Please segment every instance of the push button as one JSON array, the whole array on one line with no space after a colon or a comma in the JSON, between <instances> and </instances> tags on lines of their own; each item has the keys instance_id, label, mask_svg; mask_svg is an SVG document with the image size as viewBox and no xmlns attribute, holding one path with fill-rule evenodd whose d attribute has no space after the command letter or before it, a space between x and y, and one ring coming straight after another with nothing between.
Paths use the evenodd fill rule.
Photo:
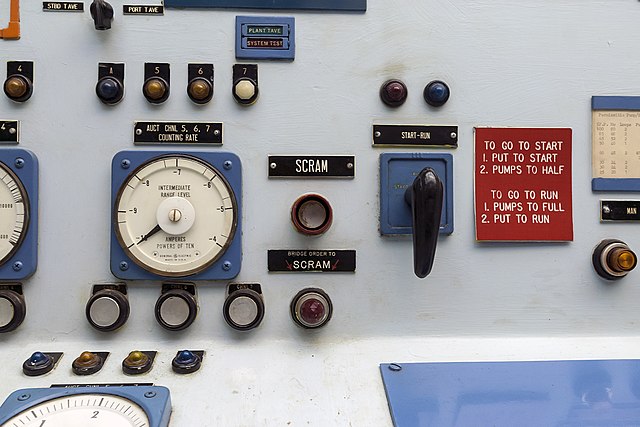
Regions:
<instances>
[{"instance_id":1,"label":"push button","mask_svg":"<svg viewBox=\"0 0 640 427\"><path fill-rule=\"evenodd\" d=\"M163 291L156 303L155 308L155 313L156 319L161 326L167 330L176 331L185 329L191 325L196 319L198 308L195 293L195 286L186 284L182 285L178 284L174 285L168 284L163 286Z\"/></svg>"},{"instance_id":2,"label":"push button","mask_svg":"<svg viewBox=\"0 0 640 427\"><path fill-rule=\"evenodd\" d=\"M95 285L93 294L87 303L85 311L86 317L89 322L95 329L105 332L113 331L124 325L128 319L130 312L130 307L126 293L126 289L125 285L113 285L115 289L105 288L101 288L108 285Z\"/></svg>"},{"instance_id":3,"label":"push button","mask_svg":"<svg viewBox=\"0 0 640 427\"><path fill-rule=\"evenodd\" d=\"M244 331L256 328L261 322L264 316L264 303L260 284L236 284L232 283L227 286L227 297L224 304L223 310L223 314L226 321L231 327L237 330Z\"/></svg>"},{"instance_id":4,"label":"push button","mask_svg":"<svg viewBox=\"0 0 640 427\"><path fill-rule=\"evenodd\" d=\"M213 95L213 87L210 81L203 78L195 78L190 81L187 90L189 98L194 102L198 104L204 104L210 101Z\"/></svg>"},{"instance_id":5,"label":"push button","mask_svg":"<svg viewBox=\"0 0 640 427\"><path fill-rule=\"evenodd\" d=\"M23 295L13 290L5 289L7 290L0 290L0 333L10 332L18 328L25 318L26 314L26 305Z\"/></svg>"},{"instance_id":6,"label":"push button","mask_svg":"<svg viewBox=\"0 0 640 427\"><path fill-rule=\"evenodd\" d=\"M408 91L406 85L402 81L398 80L388 80L381 86L380 91L380 98L387 106L392 107L398 107L405 103L408 95Z\"/></svg>"},{"instance_id":7,"label":"push button","mask_svg":"<svg viewBox=\"0 0 640 427\"><path fill-rule=\"evenodd\" d=\"M598 275L608 280L617 280L623 278L637 266L637 255L631 250L627 244L619 240L611 239L607 239L600 242L594 250L592 257L592 262Z\"/></svg>"},{"instance_id":8,"label":"push button","mask_svg":"<svg viewBox=\"0 0 640 427\"><path fill-rule=\"evenodd\" d=\"M148 79L144 84L143 89L144 96L147 100L152 103L158 104L164 102L168 97L168 85L163 79L156 77Z\"/></svg>"},{"instance_id":9,"label":"push button","mask_svg":"<svg viewBox=\"0 0 640 427\"><path fill-rule=\"evenodd\" d=\"M437 80L429 83L425 88L423 94L425 101L430 105L435 107L439 107L445 104L448 100L450 96L450 90L447 84L442 81Z\"/></svg>"},{"instance_id":10,"label":"push button","mask_svg":"<svg viewBox=\"0 0 640 427\"><path fill-rule=\"evenodd\" d=\"M233 67L233 88L232 90L234 98L239 104L247 106L255 103L259 95L258 80L258 68L256 64L235 64Z\"/></svg>"}]
</instances>

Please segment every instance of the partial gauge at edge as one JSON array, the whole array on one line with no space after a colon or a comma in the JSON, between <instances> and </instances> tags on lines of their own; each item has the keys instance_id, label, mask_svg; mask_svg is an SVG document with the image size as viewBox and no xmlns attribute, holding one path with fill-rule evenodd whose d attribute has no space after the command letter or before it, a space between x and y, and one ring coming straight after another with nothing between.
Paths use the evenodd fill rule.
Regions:
<instances>
[{"instance_id":1,"label":"partial gauge at edge","mask_svg":"<svg viewBox=\"0 0 640 427\"><path fill-rule=\"evenodd\" d=\"M37 265L38 167L38 162L36 156L28 150L20 149L0 149L0 280L20 280L28 277L35 272Z\"/></svg>"},{"instance_id":2,"label":"partial gauge at edge","mask_svg":"<svg viewBox=\"0 0 640 427\"><path fill-rule=\"evenodd\" d=\"M188 278L192 280L220 280L234 278L240 271L241 255L241 163L238 157L230 153L206 153L202 152L180 153L141 151L125 151L116 154L112 163L112 231L111 268L114 275L123 279L136 280L166 278Z\"/></svg>"},{"instance_id":3,"label":"partial gauge at edge","mask_svg":"<svg viewBox=\"0 0 640 427\"><path fill-rule=\"evenodd\" d=\"M89 425L99 427L168 427L171 413L170 393L168 388L149 385L87 385L83 386L23 389L13 392L0 407L0 427L13 427L17 425L27 427L85 427Z\"/></svg>"}]
</instances>

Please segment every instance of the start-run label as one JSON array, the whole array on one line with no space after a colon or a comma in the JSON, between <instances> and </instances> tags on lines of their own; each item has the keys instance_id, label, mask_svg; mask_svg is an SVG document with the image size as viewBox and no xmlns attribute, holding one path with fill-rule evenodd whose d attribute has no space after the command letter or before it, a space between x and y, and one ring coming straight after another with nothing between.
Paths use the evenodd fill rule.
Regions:
<instances>
[{"instance_id":1,"label":"start-run label","mask_svg":"<svg viewBox=\"0 0 640 427\"><path fill-rule=\"evenodd\" d=\"M476 240L482 241L573 241L572 204L572 185L571 154L572 130L568 128L475 128L475 206Z\"/></svg>"}]
</instances>

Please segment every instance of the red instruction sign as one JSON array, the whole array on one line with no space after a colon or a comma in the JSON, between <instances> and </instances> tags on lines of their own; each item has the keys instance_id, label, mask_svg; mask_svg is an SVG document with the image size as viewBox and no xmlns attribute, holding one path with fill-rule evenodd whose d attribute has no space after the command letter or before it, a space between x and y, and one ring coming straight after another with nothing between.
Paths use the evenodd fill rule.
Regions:
<instances>
[{"instance_id":1,"label":"red instruction sign","mask_svg":"<svg viewBox=\"0 0 640 427\"><path fill-rule=\"evenodd\" d=\"M572 130L568 128L475 128L475 206L476 240L481 241L573 241L572 205Z\"/></svg>"}]
</instances>

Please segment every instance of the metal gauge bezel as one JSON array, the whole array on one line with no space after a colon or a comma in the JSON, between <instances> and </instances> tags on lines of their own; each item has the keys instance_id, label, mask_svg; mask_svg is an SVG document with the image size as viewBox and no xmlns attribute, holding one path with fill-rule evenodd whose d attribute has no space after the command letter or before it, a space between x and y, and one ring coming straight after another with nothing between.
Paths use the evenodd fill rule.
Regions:
<instances>
[{"instance_id":1,"label":"metal gauge bezel","mask_svg":"<svg viewBox=\"0 0 640 427\"><path fill-rule=\"evenodd\" d=\"M149 427L168 427L171 414L171 400L169 391L166 387L147 385L91 385L67 387L63 386L53 386L49 388L37 388L17 390L8 397L0 407L0 427L12 418L21 414L26 413L36 406L57 399L82 395L97 395L112 396L125 399L139 406L149 419Z\"/></svg>"},{"instance_id":2,"label":"metal gauge bezel","mask_svg":"<svg viewBox=\"0 0 640 427\"><path fill-rule=\"evenodd\" d=\"M153 280L169 278L187 278L191 280L220 280L233 278L239 273L242 255L241 248L241 220L242 216L241 203L241 163L239 158L232 153L133 151L123 151L115 155L112 164L112 204L111 227L112 231L111 254L111 270L116 277L129 280ZM125 185L141 170L153 163L168 158L180 158L198 163L215 173L231 196L230 202L236 207L233 211L232 229L227 240L217 255L203 264L186 272L168 272L145 264L143 260L140 260L127 249L118 226L118 208Z\"/></svg>"},{"instance_id":3,"label":"metal gauge bezel","mask_svg":"<svg viewBox=\"0 0 640 427\"><path fill-rule=\"evenodd\" d=\"M30 216L29 212L30 210L30 203L28 194L20 179L13 171L10 167L0 160L0 171L3 170L7 173L16 184L21 195L24 208L24 217L23 226L19 237L12 249L4 257L0 259L0 265L4 265L7 260L11 259L18 250L24 241L29 228Z\"/></svg>"},{"instance_id":4,"label":"metal gauge bezel","mask_svg":"<svg viewBox=\"0 0 640 427\"><path fill-rule=\"evenodd\" d=\"M22 232L14 248L0 260L0 280L21 280L30 276L35 272L37 265L38 204L38 160L32 152L24 149L10 148L12 149L0 149L0 161L2 169L6 171L18 186L23 198L25 218Z\"/></svg>"}]
</instances>

